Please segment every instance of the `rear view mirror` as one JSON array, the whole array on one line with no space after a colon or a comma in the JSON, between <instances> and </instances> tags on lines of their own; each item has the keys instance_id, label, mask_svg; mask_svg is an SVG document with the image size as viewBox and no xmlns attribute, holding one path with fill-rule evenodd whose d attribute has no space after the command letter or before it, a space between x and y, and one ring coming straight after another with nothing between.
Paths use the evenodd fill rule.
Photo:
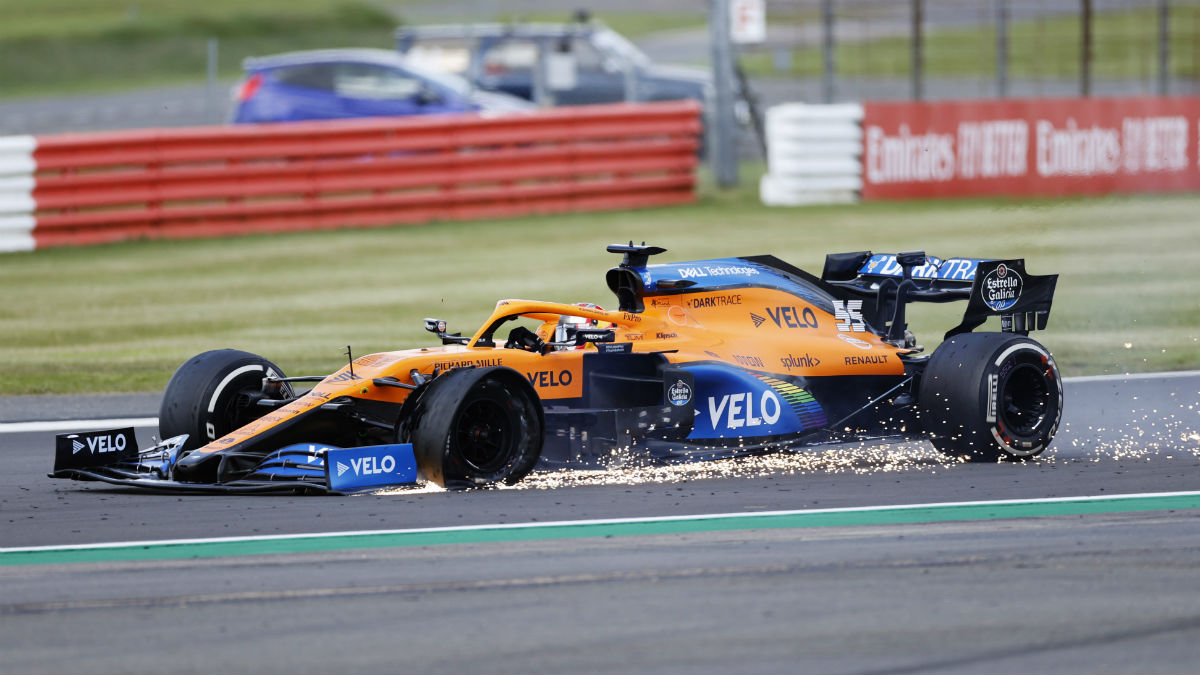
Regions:
<instances>
[{"instance_id":1,"label":"rear view mirror","mask_svg":"<svg viewBox=\"0 0 1200 675\"><path fill-rule=\"evenodd\" d=\"M426 331L436 334L441 339L443 344L468 344L471 337L463 337L460 333L450 334L447 333L447 321L433 318L424 318L424 325Z\"/></svg>"}]
</instances>

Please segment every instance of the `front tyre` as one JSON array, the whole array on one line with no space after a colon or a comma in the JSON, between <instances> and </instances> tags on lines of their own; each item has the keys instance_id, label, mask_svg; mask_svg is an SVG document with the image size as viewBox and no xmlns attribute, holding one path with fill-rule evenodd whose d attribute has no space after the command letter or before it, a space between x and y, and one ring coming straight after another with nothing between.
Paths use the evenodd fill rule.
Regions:
<instances>
[{"instance_id":1,"label":"front tyre","mask_svg":"<svg viewBox=\"0 0 1200 675\"><path fill-rule=\"evenodd\" d=\"M268 376L284 377L282 370L272 362L258 355L233 349L224 349L205 352L191 358L177 369L164 391L159 416L160 436L167 438L182 434L190 435L183 450L195 449L221 437L269 412L269 408L258 406L257 401L264 398L290 398L295 395L287 383L271 395L263 393L263 379Z\"/></svg>"},{"instance_id":2,"label":"front tyre","mask_svg":"<svg viewBox=\"0 0 1200 675\"><path fill-rule=\"evenodd\" d=\"M1058 428L1062 416L1063 390L1060 373L1049 351L1031 338L1005 333L968 333L950 338L935 350L924 372L919 391L921 421L934 446L943 453L973 461L993 462L1008 459L1026 459L1040 454L1050 443Z\"/></svg>"},{"instance_id":3,"label":"front tyre","mask_svg":"<svg viewBox=\"0 0 1200 675\"><path fill-rule=\"evenodd\" d=\"M443 374L413 395L418 397L398 426L398 441L412 443L419 471L426 480L447 488L481 487L497 483L515 484L530 472L540 457L544 431L543 413L537 396L523 376L509 368L493 367L478 369L457 369Z\"/></svg>"}]
</instances>

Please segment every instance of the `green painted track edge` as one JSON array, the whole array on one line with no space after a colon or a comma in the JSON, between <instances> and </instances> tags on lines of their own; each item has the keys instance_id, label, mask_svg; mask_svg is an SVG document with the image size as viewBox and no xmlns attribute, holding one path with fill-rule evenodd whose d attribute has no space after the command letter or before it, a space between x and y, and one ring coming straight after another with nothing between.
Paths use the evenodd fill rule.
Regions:
<instances>
[{"instance_id":1,"label":"green painted track edge","mask_svg":"<svg viewBox=\"0 0 1200 675\"><path fill-rule=\"evenodd\" d=\"M591 537L617 537L763 529L838 527L1005 519L1111 513L1200 509L1200 493L1183 495L1010 502L990 502L879 508L693 517L614 521L588 521L465 528L354 533L343 535L301 535L273 538L251 538L232 541L192 541L124 543L84 548L69 547L0 551L0 565L62 564L158 560L320 552L361 549L545 540Z\"/></svg>"}]
</instances>

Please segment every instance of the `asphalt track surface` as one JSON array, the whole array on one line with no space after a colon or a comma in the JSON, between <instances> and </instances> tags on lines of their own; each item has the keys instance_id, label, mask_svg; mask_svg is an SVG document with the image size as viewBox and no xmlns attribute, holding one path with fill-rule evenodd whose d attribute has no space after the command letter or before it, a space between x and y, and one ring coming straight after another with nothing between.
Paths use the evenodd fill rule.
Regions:
<instances>
[{"instance_id":1,"label":"asphalt track surface","mask_svg":"<svg viewBox=\"0 0 1200 675\"><path fill-rule=\"evenodd\" d=\"M924 444L845 448L676 469L540 475L521 488L467 492L399 491L352 497L158 495L49 479L53 431L16 431L12 423L22 419L154 416L153 397L78 399L24 398L1 401L0 428L0 655L0 672L463 672L1200 673L1200 373L1068 381L1065 425L1040 462L970 466L942 461Z\"/></svg>"}]
</instances>

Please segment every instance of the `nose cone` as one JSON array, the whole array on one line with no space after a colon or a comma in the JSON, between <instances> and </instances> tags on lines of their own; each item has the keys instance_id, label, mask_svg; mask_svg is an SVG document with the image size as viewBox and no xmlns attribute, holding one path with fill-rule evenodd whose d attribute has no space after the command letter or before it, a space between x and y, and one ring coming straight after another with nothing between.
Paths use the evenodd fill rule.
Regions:
<instances>
[{"instance_id":1,"label":"nose cone","mask_svg":"<svg viewBox=\"0 0 1200 675\"><path fill-rule=\"evenodd\" d=\"M221 461L221 457L218 453L192 451L178 459L174 467L172 476L175 480L183 482L212 483L218 482L218 477Z\"/></svg>"}]
</instances>

